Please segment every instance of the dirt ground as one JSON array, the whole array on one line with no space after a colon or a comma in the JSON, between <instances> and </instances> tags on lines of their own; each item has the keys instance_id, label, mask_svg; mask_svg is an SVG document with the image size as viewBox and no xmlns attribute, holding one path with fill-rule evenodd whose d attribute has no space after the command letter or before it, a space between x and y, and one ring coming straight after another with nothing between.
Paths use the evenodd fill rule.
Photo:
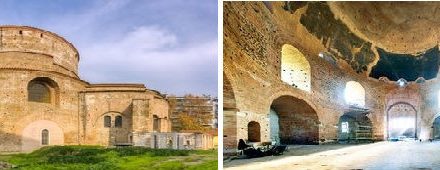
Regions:
<instances>
[{"instance_id":1,"label":"dirt ground","mask_svg":"<svg viewBox=\"0 0 440 170\"><path fill-rule=\"evenodd\" d=\"M398 169L440 169L440 154L440 142L381 142L369 144L355 145L342 145L338 144L330 145L305 145L289 146L289 151L281 156L272 156L250 159L225 160L224 163L225 170L243 170L247 169L251 170L264 169L314 169L385 169L389 170Z\"/></svg>"}]
</instances>

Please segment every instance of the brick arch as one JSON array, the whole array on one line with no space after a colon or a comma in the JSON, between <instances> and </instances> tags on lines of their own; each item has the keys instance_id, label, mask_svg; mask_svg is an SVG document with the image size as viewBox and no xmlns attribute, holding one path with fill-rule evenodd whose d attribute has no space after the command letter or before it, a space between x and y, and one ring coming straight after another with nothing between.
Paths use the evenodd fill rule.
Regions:
<instances>
[{"instance_id":1,"label":"brick arch","mask_svg":"<svg viewBox=\"0 0 440 170\"><path fill-rule=\"evenodd\" d=\"M438 113L437 113L431 118L430 123L431 124L432 124L437 120L435 119L440 118L440 112Z\"/></svg>"},{"instance_id":2,"label":"brick arch","mask_svg":"<svg viewBox=\"0 0 440 170\"><path fill-rule=\"evenodd\" d=\"M391 109L395 106L401 104L407 105L411 109L415 111L414 116L415 114L415 134L416 138L420 137L420 133L422 132L421 116L419 112L422 99L419 89L418 89L414 86L406 86L405 88L401 88L397 87L386 94L386 107L384 111L385 119L386 117L385 129L387 133L386 136L388 138L390 137L389 128L390 127L389 120L390 120L389 115L390 109Z\"/></svg>"},{"instance_id":3,"label":"brick arch","mask_svg":"<svg viewBox=\"0 0 440 170\"><path fill-rule=\"evenodd\" d=\"M123 120L123 121L125 124L124 120L128 120L128 117L123 114L123 113L116 111L110 111L106 112L101 114L102 115L97 116L93 122L92 126L95 127L98 125L96 124L101 124L100 121L103 121L104 117L104 116L109 115L111 115L112 119L117 116L121 116Z\"/></svg>"},{"instance_id":4,"label":"brick arch","mask_svg":"<svg viewBox=\"0 0 440 170\"><path fill-rule=\"evenodd\" d=\"M392 119L391 117L414 117L414 135L408 136L404 134L401 134L408 137L413 137L417 138L418 136L417 130L418 128L418 110L411 104L407 102L395 102L387 107L386 113L387 121L387 130L388 138L391 137L397 137L392 133L389 131L393 131L394 133L393 127L390 127L390 120ZM412 110L404 111L401 113L396 113L399 114L401 115L396 115L390 116L390 111L397 106L399 106L400 105L409 106L411 109ZM411 111L415 112L414 113L414 115L411 115ZM408 123L403 123L405 124L407 124ZM402 123L398 123L401 124L403 124Z\"/></svg>"},{"instance_id":5,"label":"brick arch","mask_svg":"<svg viewBox=\"0 0 440 170\"><path fill-rule=\"evenodd\" d=\"M226 110L237 110L237 105L236 103L234 89L231 83L230 79L231 78L227 76L225 72L223 72L223 109Z\"/></svg>"},{"instance_id":6,"label":"brick arch","mask_svg":"<svg viewBox=\"0 0 440 170\"><path fill-rule=\"evenodd\" d=\"M270 96L266 102L267 104L265 105L270 106L273 102L274 100L282 96L291 96L298 99L302 100L309 106L314 110L316 111L317 110L317 106L312 102L310 100L307 96L307 94L302 92L295 92L291 91L281 90L282 91L273 92L271 96ZM270 109L270 107L266 107L269 109L265 112L268 113L269 113ZM318 116L319 118L319 113Z\"/></svg>"},{"instance_id":7,"label":"brick arch","mask_svg":"<svg viewBox=\"0 0 440 170\"><path fill-rule=\"evenodd\" d=\"M224 126L223 131L223 139L224 151L225 153L230 152L234 152L234 149L237 148L238 138L238 131L239 131L237 119L237 112L241 111L237 108L237 105L235 89L232 80L233 82L232 77L229 73L227 69L225 69L223 73L223 122Z\"/></svg>"},{"instance_id":8,"label":"brick arch","mask_svg":"<svg viewBox=\"0 0 440 170\"><path fill-rule=\"evenodd\" d=\"M279 116L279 136L281 144L319 144L319 119L315 109L304 100L294 96L286 95L282 95L273 100L270 108L274 110Z\"/></svg>"},{"instance_id":9,"label":"brick arch","mask_svg":"<svg viewBox=\"0 0 440 170\"><path fill-rule=\"evenodd\" d=\"M27 87L27 97L28 101L38 102L54 104L54 105L58 106L59 104L60 88L57 82L52 79L48 77L36 77L34 78L28 82ZM47 99L43 99L39 100L33 98L34 94L32 94L33 88L36 85L40 85L44 87L47 91L48 95Z\"/></svg>"},{"instance_id":10,"label":"brick arch","mask_svg":"<svg viewBox=\"0 0 440 170\"><path fill-rule=\"evenodd\" d=\"M247 125L251 122L255 122L259 123L262 130L260 130L260 134L261 138L262 141L266 141L268 135L266 131L263 130L267 127L266 126L267 115L263 114L260 114L252 112L245 111L241 111L236 113L238 114L236 115L240 115L240 120L238 120L236 126L232 125L226 124L227 122L224 123L224 127L224 131L226 131L225 129L230 128L236 132L234 133L238 133L237 136L237 137L234 141L235 144L237 144L239 139L243 139L248 140L248 136L247 134L248 130L248 126ZM242 135L238 135L238 134L240 134Z\"/></svg>"}]
</instances>

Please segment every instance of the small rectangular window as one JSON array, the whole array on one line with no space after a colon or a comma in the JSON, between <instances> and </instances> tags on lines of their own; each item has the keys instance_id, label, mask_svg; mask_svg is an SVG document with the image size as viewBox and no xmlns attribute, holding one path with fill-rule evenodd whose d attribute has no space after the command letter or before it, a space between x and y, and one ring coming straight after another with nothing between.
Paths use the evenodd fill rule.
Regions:
<instances>
[{"instance_id":1,"label":"small rectangular window","mask_svg":"<svg viewBox=\"0 0 440 170\"><path fill-rule=\"evenodd\" d=\"M349 126L348 122L342 122L341 125L341 132L344 133L348 133L349 131Z\"/></svg>"},{"instance_id":2,"label":"small rectangular window","mask_svg":"<svg viewBox=\"0 0 440 170\"><path fill-rule=\"evenodd\" d=\"M49 131L47 129L43 129L45 130L42 130L42 143L40 144L44 145L48 145L49 143Z\"/></svg>"},{"instance_id":3,"label":"small rectangular window","mask_svg":"<svg viewBox=\"0 0 440 170\"><path fill-rule=\"evenodd\" d=\"M122 116L116 116L115 121L115 127L120 128L122 127Z\"/></svg>"},{"instance_id":4,"label":"small rectangular window","mask_svg":"<svg viewBox=\"0 0 440 170\"><path fill-rule=\"evenodd\" d=\"M111 117L109 116L104 116L104 127L111 127Z\"/></svg>"}]
</instances>

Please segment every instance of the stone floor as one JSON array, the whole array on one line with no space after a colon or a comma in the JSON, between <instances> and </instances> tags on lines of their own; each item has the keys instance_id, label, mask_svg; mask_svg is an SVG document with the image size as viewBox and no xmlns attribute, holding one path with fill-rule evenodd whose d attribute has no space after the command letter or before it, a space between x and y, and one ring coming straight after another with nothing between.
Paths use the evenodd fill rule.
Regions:
<instances>
[{"instance_id":1,"label":"stone floor","mask_svg":"<svg viewBox=\"0 0 440 170\"><path fill-rule=\"evenodd\" d=\"M304 170L309 169L313 170L318 169L382 169L390 170L411 169L440 169L440 141L432 142L398 141L400 142L382 142L360 145L326 145L290 146L289 151L282 156L272 156L260 158L248 159L241 159L229 161L224 161L224 166L226 170L238 170L279 169L284 170L299 169Z\"/></svg>"}]
</instances>

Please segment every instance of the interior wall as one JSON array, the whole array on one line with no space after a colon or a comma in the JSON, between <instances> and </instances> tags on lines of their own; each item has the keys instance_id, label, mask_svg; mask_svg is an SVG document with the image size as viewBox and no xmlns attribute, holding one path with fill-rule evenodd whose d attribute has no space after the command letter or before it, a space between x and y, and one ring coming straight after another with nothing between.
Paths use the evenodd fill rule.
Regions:
<instances>
[{"instance_id":1,"label":"interior wall","mask_svg":"<svg viewBox=\"0 0 440 170\"><path fill-rule=\"evenodd\" d=\"M331 64L317 55L321 52L326 51L326 47L322 44L320 39L311 34L300 23L300 17L305 11L305 7L297 9L295 13L284 10L284 2L270 2L271 10L263 2L224 2L224 71L228 78L229 83L234 90L237 111L236 118L236 125L237 133L235 143L241 138L247 138L247 124L250 120L260 122L263 141L270 140L270 126L268 114L273 100L284 95L289 95L307 102L316 112L318 118L319 142L335 141L337 137L339 118L348 106L344 99L344 91L346 82L353 81L359 82L365 89L365 107L371 110L369 117L373 123L373 132L375 140L383 140L384 103L386 91L394 85L390 83L385 83L375 79L367 78L367 75L359 74L352 70L350 66L342 61L337 61L338 65ZM310 92L305 91L291 86L281 80L281 65L282 47L285 43L291 45L301 52L310 64L311 84ZM225 121L223 126L236 126ZM224 140L231 143L235 141Z\"/></svg>"},{"instance_id":2,"label":"interior wall","mask_svg":"<svg viewBox=\"0 0 440 170\"><path fill-rule=\"evenodd\" d=\"M274 141L279 144L280 142L280 127L279 116L277 112L271 108L269 113L270 127L270 140L273 141Z\"/></svg>"}]
</instances>

